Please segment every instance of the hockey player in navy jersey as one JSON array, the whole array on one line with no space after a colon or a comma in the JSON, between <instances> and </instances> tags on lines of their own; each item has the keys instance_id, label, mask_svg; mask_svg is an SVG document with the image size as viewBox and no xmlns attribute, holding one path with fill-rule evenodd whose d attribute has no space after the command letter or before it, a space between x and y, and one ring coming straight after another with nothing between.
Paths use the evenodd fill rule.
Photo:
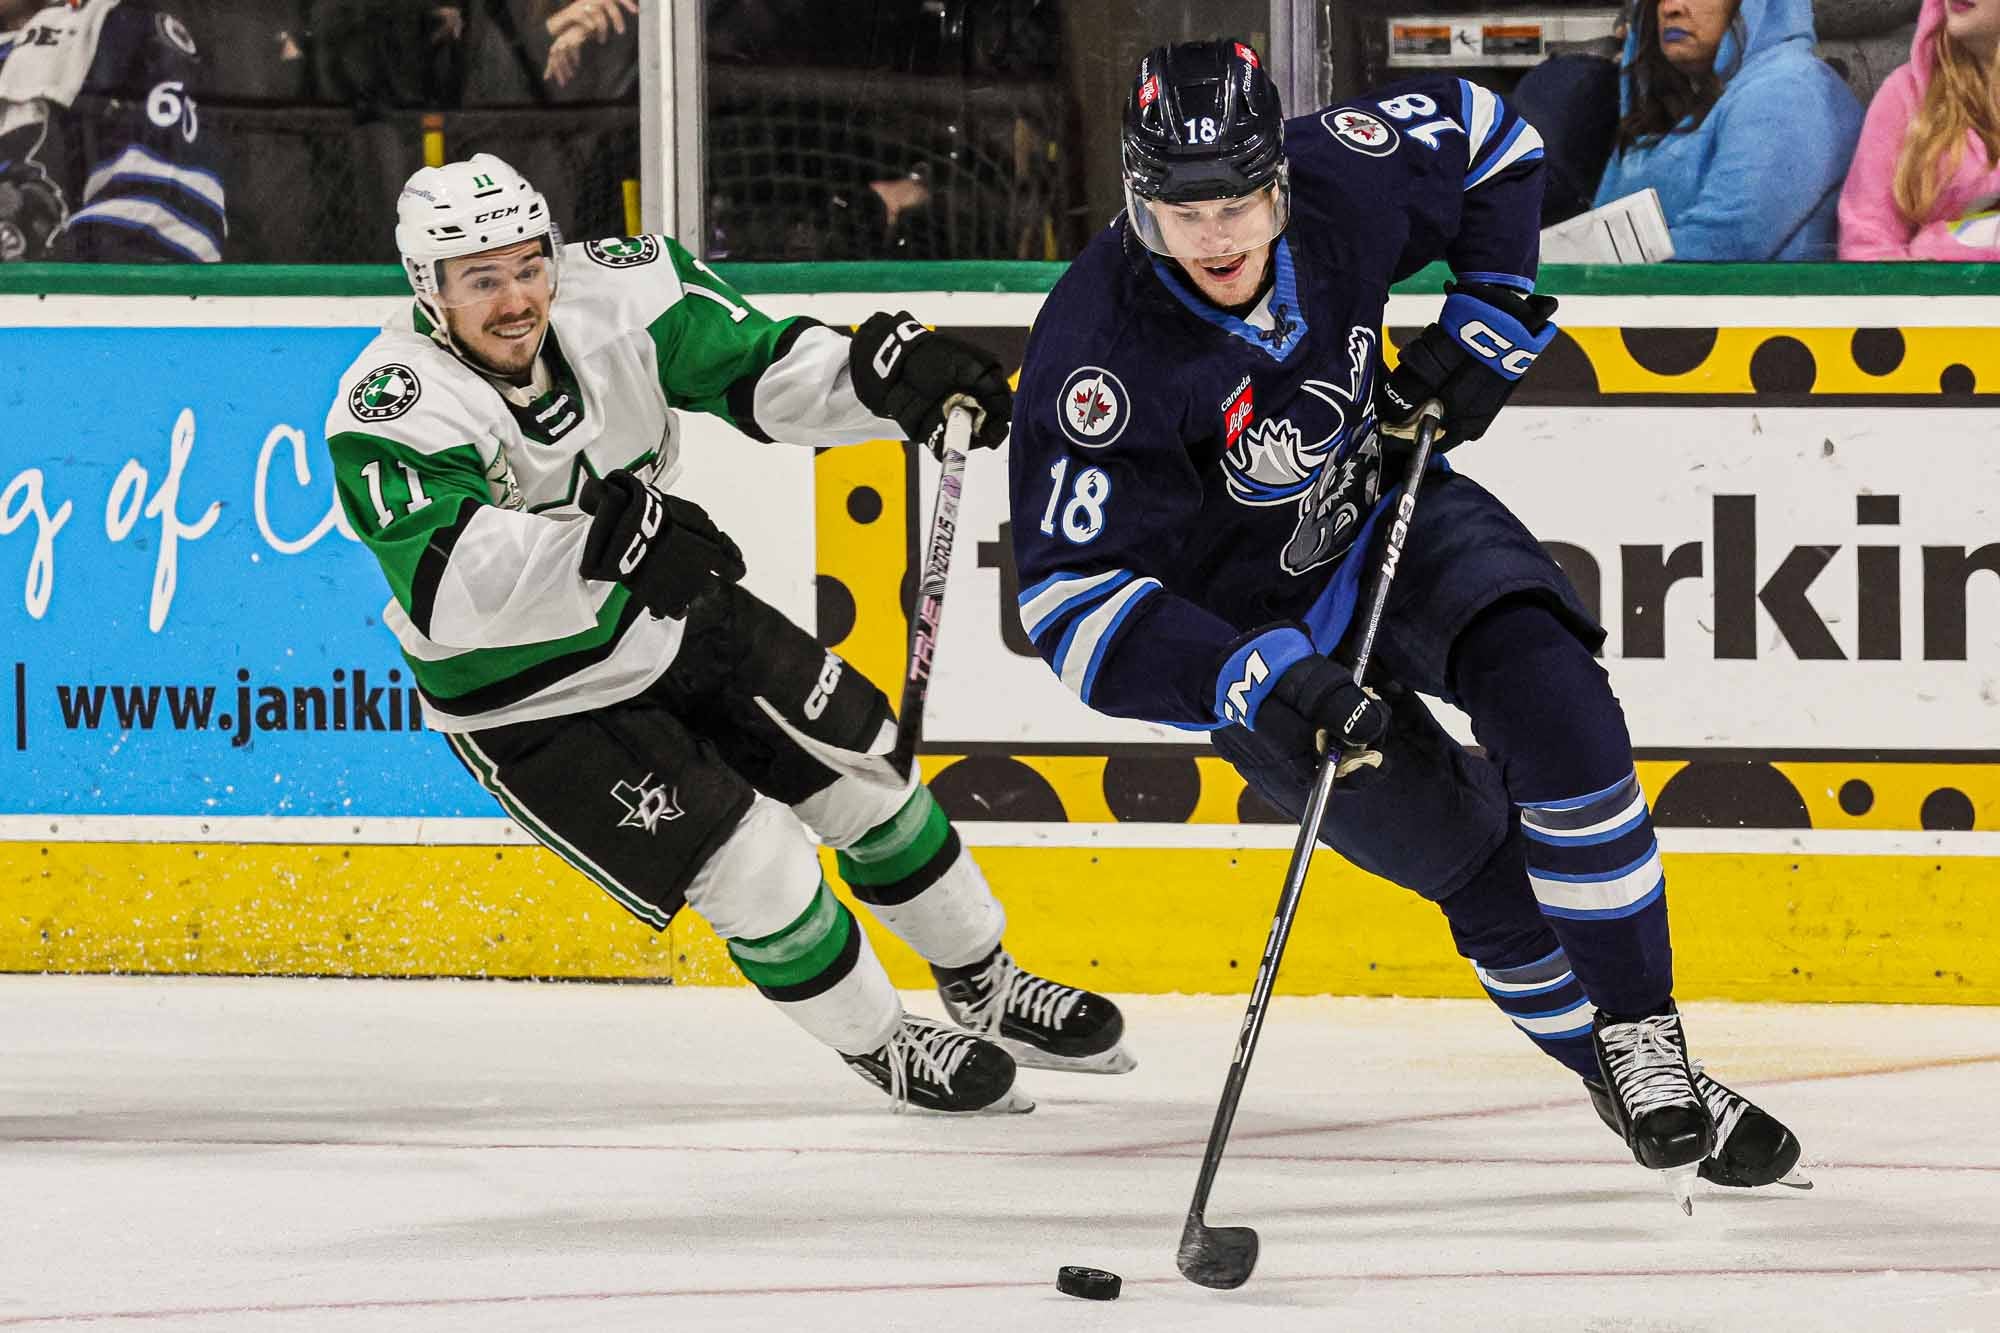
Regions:
<instances>
[{"instance_id":1,"label":"hockey player in navy jersey","mask_svg":"<svg viewBox=\"0 0 2000 1333\"><path fill-rule=\"evenodd\" d=\"M219 262L226 232L226 193L214 165L213 132L204 126L191 86L199 51L187 27L172 12L122 0L0 0L0 261Z\"/></svg>"},{"instance_id":2,"label":"hockey player in navy jersey","mask_svg":"<svg viewBox=\"0 0 2000 1333\"><path fill-rule=\"evenodd\" d=\"M1604 635L1542 546L1497 499L1438 458L1413 519L1364 692L1349 676L1356 606L1374 576L1379 519L1399 487L1420 409L1442 408L1441 451L1484 435L1520 377L1554 336L1554 300L1535 292L1542 149L1536 132L1489 89L1453 76L1422 77L1289 122L1253 48L1225 40L1156 48L1140 62L1123 120L1124 213L1092 240L1049 296L1026 351L1011 447L1012 522L1024 628L1061 679L1098 711L1202 730L1266 800L1298 817L1328 741L1369 756L1334 793L1321 838L1354 863L1435 901L1491 998L1543 1051L1583 1077L1596 1109L1646 1167L1668 1172L1684 1203L1694 1172L1719 1185L1794 1183L1799 1147L1785 1126L1692 1064L1675 1003L1663 872L1620 707L1592 653ZM1389 285L1440 259L1455 273L1441 312L1385 375L1379 342ZM1441 695L1469 713L1484 758L1452 741L1415 692Z\"/></svg>"}]
</instances>

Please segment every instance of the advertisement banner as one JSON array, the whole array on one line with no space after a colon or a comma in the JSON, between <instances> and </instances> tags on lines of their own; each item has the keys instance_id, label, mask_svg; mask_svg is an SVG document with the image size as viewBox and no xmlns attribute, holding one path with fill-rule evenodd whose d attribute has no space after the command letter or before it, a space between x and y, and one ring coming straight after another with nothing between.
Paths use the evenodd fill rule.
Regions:
<instances>
[{"instance_id":1,"label":"advertisement banner","mask_svg":"<svg viewBox=\"0 0 2000 1333\"><path fill-rule=\"evenodd\" d=\"M1573 408L1524 406L1509 410L1486 439L1452 454L1453 464L1501 497L1554 552L1608 632L1602 655L1638 748L1692 755L1703 750L1990 751L2000 761L2000 452L1993 447L1994 412L1935 408L1672 406ZM939 747L1170 744L1207 747L1200 735L1105 717L1084 706L1040 660L1017 623L1004 459L982 454L972 459L960 515L960 556L952 571L940 662L926 717L927 740ZM927 458L918 485L927 521L937 466Z\"/></svg>"},{"instance_id":2,"label":"advertisement banner","mask_svg":"<svg viewBox=\"0 0 2000 1333\"><path fill-rule=\"evenodd\" d=\"M374 335L369 328L16 328L3 333L12 384L0 405L0 639L0 816L494 820L500 811L423 724L413 684L381 616L388 589L374 558L353 538L335 500L321 425L342 371ZM753 443L707 418L689 418L687 482L755 554L750 586L789 614L810 617L810 451Z\"/></svg>"}]
</instances>

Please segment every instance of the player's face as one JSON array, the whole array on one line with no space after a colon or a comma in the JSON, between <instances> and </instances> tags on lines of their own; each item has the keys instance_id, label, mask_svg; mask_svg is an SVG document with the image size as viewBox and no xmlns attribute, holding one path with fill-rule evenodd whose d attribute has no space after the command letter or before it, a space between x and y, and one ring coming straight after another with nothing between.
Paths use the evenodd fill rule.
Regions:
<instances>
[{"instance_id":1,"label":"player's face","mask_svg":"<svg viewBox=\"0 0 2000 1333\"><path fill-rule=\"evenodd\" d=\"M444 262L438 301L449 330L457 344L487 368L501 375L521 375L529 371L543 339L553 296L553 272L539 239Z\"/></svg>"},{"instance_id":2,"label":"player's face","mask_svg":"<svg viewBox=\"0 0 2000 1333\"><path fill-rule=\"evenodd\" d=\"M1145 202L1165 252L1177 260L1203 295L1220 304L1237 304L1254 296L1262 283L1269 260L1272 239L1281 229L1276 186L1233 198L1184 202L1150 201Z\"/></svg>"},{"instance_id":3,"label":"player's face","mask_svg":"<svg viewBox=\"0 0 2000 1333\"><path fill-rule=\"evenodd\" d=\"M1990 62L2000 47L2000 0L1947 0L1945 22L1950 39L1971 51L1981 62Z\"/></svg>"},{"instance_id":4,"label":"player's face","mask_svg":"<svg viewBox=\"0 0 2000 1333\"><path fill-rule=\"evenodd\" d=\"M1722 39L1737 11L1739 0L1658 0L1657 16L1660 49L1672 65L1688 74L1700 74L1712 70Z\"/></svg>"}]
</instances>

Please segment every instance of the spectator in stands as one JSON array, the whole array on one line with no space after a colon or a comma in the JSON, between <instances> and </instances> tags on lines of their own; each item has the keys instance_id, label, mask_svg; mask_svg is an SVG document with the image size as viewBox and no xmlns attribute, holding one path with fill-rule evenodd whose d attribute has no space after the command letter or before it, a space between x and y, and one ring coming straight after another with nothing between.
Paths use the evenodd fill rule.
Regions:
<instances>
[{"instance_id":1,"label":"spectator in stands","mask_svg":"<svg viewBox=\"0 0 2000 1333\"><path fill-rule=\"evenodd\" d=\"M1833 259L1838 195L1860 131L1862 108L1838 74L1815 56L1811 0L1640 0L1625 48L1617 145L1595 197L1599 206L1652 186L1659 194L1679 260Z\"/></svg>"},{"instance_id":2,"label":"spectator in stands","mask_svg":"<svg viewBox=\"0 0 2000 1333\"><path fill-rule=\"evenodd\" d=\"M1840 258L2000 261L2000 77L1996 77L1996 54L2000 54L2000 0L1924 0L1907 63L1892 73L1871 103L1859 146L1840 201Z\"/></svg>"},{"instance_id":3,"label":"spectator in stands","mask_svg":"<svg viewBox=\"0 0 2000 1333\"><path fill-rule=\"evenodd\" d=\"M610 80L601 79L603 96L591 100L616 100L624 90L619 85L636 79L636 20L639 0L539 0L536 13L551 41L543 75L545 81L561 89L573 81L586 60L587 42L603 46L617 38L619 59L612 63ZM633 29L632 40L627 40L628 26Z\"/></svg>"},{"instance_id":4,"label":"spectator in stands","mask_svg":"<svg viewBox=\"0 0 2000 1333\"><path fill-rule=\"evenodd\" d=\"M189 88L200 66L195 39L175 12L141 3L73 6L60 0L0 0L0 261L71 260L137 262L219 261L226 232L224 186L215 168L214 131L205 128Z\"/></svg>"},{"instance_id":5,"label":"spectator in stands","mask_svg":"<svg viewBox=\"0 0 2000 1333\"><path fill-rule=\"evenodd\" d=\"M406 0L318 0L311 15L320 85L327 98L352 108L358 120L372 120L388 108L450 109L462 104L466 83L467 6Z\"/></svg>"}]
</instances>

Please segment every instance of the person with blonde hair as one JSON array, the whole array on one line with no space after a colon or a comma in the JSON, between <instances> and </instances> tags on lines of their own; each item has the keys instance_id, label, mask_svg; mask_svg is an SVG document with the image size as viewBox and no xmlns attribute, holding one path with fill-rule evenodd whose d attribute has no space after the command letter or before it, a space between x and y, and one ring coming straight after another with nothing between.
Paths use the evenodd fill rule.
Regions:
<instances>
[{"instance_id":1,"label":"person with blonde hair","mask_svg":"<svg viewBox=\"0 0 2000 1333\"><path fill-rule=\"evenodd\" d=\"M1911 61L1891 73L1870 105L1857 152L1840 200L1840 257L1844 260L1911 259L1969 261L2000 261L2000 79L1996 79L1996 54L2000 52L2000 0L1924 0L1912 42Z\"/></svg>"}]
</instances>

